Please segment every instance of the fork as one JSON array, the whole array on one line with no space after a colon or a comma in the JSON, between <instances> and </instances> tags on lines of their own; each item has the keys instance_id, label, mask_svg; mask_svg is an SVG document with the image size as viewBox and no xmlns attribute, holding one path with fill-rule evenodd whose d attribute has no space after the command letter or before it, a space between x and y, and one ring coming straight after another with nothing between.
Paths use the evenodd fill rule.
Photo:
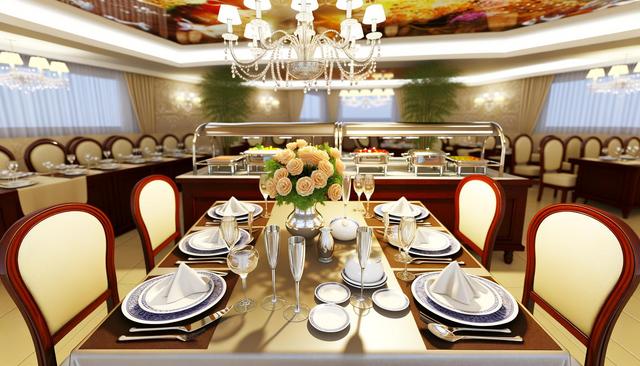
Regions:
<instances>
[{"instance_id":1,"label":"fork","mask_svg":"<svg viewBox=\"0 0 640 366\"><path fill-rule=\"evenodd\" d=\"M446 325L432 318L425 313L420 310L420 316L425 323L432 323L442 327L448 330L452 333L461 332L480 332L501 333L510 334L512 329L508 328L482 328L460 327L455 327Z\"/></svg>"},{"instance_id":2,"label":"fork","mask_svg":"<svg viewBox=\"0 0 640 366\"><path fill-rule=\"evenodd\" d=\"M183 334L179 335L174 334L170 335L155 335L139 336L135 336L121 335L117 340L121 342L130 341L157 340L178 340L182 342L187 342L191 340L196 337L197 333L191 333L187 334Z\"/></svg>"}]
</instances>

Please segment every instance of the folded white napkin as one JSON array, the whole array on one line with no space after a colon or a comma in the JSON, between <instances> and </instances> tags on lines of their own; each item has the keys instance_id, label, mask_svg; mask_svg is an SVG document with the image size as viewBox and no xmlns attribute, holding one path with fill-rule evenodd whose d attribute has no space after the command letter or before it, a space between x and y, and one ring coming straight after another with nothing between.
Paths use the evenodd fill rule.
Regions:
<instances>
[{"instance_id":1,"label":"folded white napkin","mask_svg":"<svg viewBox=\"0 0 640 366\"><path fill-rule=\"evenodd\" d=\"M224 240L218 227L206 229L200 231L192 236L189 240L189 244L193 247L198 249L207 250L213 250L225 248L227 247L226 243Z\"/></svg>"},{"instance_id":2,"label":"folded white napkin","mask_svg":"<svg viewBox=\"0 0 640 366\"><path fill-rule=\"evenodd\" d=\"M484 288L462 270L456 260L444 268L438 277L431 286L431 290L436 293L446 296L454 300L464 304L469 304L476 298L481 296L485 292Z\"/></svg>"},{"instance_id":3,"label":"folded white napkin","mask_svg":"<svg viewBox=\"0 0 640 366\"><path fill-rule=\"evenodd\" d=\"M369 258L364 273L364 283L373 283L378 281L382 279L384 272L382 264L379 258L375 259ZM361 278L361 269L358 261L356 257L351 257L347 262L345 266L345 275L351 280L359 283Z\"/></svg>"},{"instance_id":4,"label":"folded white napkin","mask_svg":"<svg viewBox=\"0 0 640 366\"><path fill-rule=\"evenodd\" d=\"M239 216L248 214L248 212L254 209L251 205L245 203L238 200L232 196L228 201L223 204L218 213L223 216Z\"/></svg>"},{"instance_id":5,"label":"folded white napkin","mask_svg":"<svg viewBox=\"0 0 640 366\"><path fill-rule=\"evenodd\" d=\"M391 215L402 217L409 216L415 216L416 213L411 204L404 196L398 200L392 203L389 203L384 209Z\"/></svg>"},{"instance_id":6,"label":"folded white napkin","mask_svg":"<svg viewBox=\"0 0 640 366\"><path fill-rule=\"evenodd\" d=\"M167 283L166 288L162 293L162 295L166 296L166 303L171 303L193 294L204 292L209 290L209 286L201 277L197 272L182 262L171 281Z\"/></svg>"},{"instance_id":7,"label":"folded white napkin","mask_svg":"<svg viewBox=\"0 0 640 366\"><path fill-rule=\"evenodd\" d=\"M435 251L439 250L443 250L449 247L450 243L446 235L442 233L429 228L420 227L417 231L413 242L411 247L419 250Z\"/></svg>"}]
</instances>

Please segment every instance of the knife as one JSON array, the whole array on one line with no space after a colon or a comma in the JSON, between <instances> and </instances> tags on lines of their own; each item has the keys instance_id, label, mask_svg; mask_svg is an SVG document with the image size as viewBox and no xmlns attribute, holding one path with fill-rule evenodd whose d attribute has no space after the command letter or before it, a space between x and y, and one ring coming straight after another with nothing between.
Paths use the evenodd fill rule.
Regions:
<instances>
[{"instance_id":1,"label":"knife","mask_svg":"<svg viewBox=\"0 0 640 366\"><path fill-rule=\"evenodd\" d=\"M135 333L140 332L168 331L179 331L187 333L191 333L196 331L216 321L222 317L232 309L232 305L223 309L190 324L182 326L152 327L154 328L146 327L142 328L134 327L130 328L129 332Z\"/></svg>"}]
</instances>

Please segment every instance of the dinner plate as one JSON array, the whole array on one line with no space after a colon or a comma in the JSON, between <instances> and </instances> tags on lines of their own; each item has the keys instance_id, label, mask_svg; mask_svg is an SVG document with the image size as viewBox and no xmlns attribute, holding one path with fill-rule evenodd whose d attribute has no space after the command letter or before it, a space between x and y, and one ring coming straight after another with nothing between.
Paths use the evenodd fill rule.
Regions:
<instances>
[{"instance_id":1,"label":"dinner plate","mask_svg":"<svg viewBox=\"0 0 640 366\"><path fill-rule=\"evenodd\" d=\"M450 239L450 245L447 249L431 251L429 250L422 250L411 247L409 250L409 254L414 257L445 257L453 255L459 252L461 248L461 244L456 238L451 235L447 233L441 232L444 235ZM389 242L390 245L397 247L397 244L394 240L394 243ZM437 231L433 229L429 230Z\"/></svg>"},{"instance_id":2,"label":"dinner plate","mask_svg":"<svg viewBox=\"0 0 640 366\"><path fill-rule=\"evenodd\" d=\"M103 164L99 164L97 167L97 169L104 170L115 170L119 168L121 166L117 163L105 163Z\"/></svg>"},{"instance_id":3,"label":"dinner plate","mask_svg":"<svg viewBox=\"0 0 640 366\"><path fill-rule=\"evenodd\" d=\"M420 242L417 233L412 243L411 248L425 252L442 251L452 247L452 240L450 236L442 231L424 227L417 228L426 238L426 242ZM389 238L389 244L396 247L400 247L398 240L398 226L391 227L391 234Z\"/></svg>"},{"instance_id":4,"label":"dinner plate","mask_svg":"<svg viewBox=\"0 0 640 366\"><path fill-rule=\"evenodd\" d=\"M385 209L396 202L385 202L387 203L382 203L375 206L374 211L379 215L384 217L384 213ZM413 212L415 217L419 216L420 214L424 212L425 208L419 205L414 204L410 203L412 211ZM395 217L400 218L400 216L390 213L390 217Z\"/></svg>"},{"instance_id":5,"label":"dinner plate","mask_svg":"<svg viewBox=\"0 0 640 366\"><path fill-rule=\"evenodd\" d=\"M198 231L194 233L189 237L188 242L189 247L197 250L208 251L219 251L224 250L228 248L225 242L214 242L210 241L211 237L216 235L220 237L223 234L219 233L220 229L218 227L214 227Z\"/></svg>"},{"instance_id":6,"label":"dinner plate","mask_svg":"<svg viewBox=\"0 0 640 366\"><path fill-rule=\"evenodd\" d=\"M30 186L36 184L36 182L30 179L23 179L21 180L9 181L0 183L0 188L10 189L14 189L19 188Z\"/></svg>"},{"instance_id":7,"label":"dinner plate","mask_svg":"<svg viewBox=\"0 0 640 366\"><path fill-rule=\"evenodd\" d=\"M19 172L13 173L7 170L3 170L1 171L0 172L0 180L20 179L23 178L34 175L36 173L30 172Z\"/></svg>"},{"instance_id":8,"label":"dinner plate","mask_svg":"<svg viewBox=\"0 0 640 366\"><path fill-rule=\"evenodd\" d=\"M415 214L416 220L423 220L428 217L430 213L427 209L423 207L418 205L412 204L412 208L418 212ZM380 204L374 207L374 213L381 218L385 217L384 216L383 208L389 203L384 204ZM401 219L401 217L394 215L390 214L389 217L390 222L399 222Z\"/></svg>"},{"instance_id":9,"label":"dinner plate","mask_svg":"<svg viewBox=\"0 0 640 366\"><path fill-rule=\"evenodd\" d=\"M375 282L365 282L364 284L364 288L367 289L373 289L381 287L386 284L387 279L387 275L383 273L383 277L379 280ZM342 279L343 277L344 282L353 287L360 288L361 284L358 282L351 279L345 274L344 269L341 273Z\"/></svg>"},{"instance_id":10,"label":"dinner plate","mask_svg":"<svg viewBox=\"0 0 640 366\"><path fill-rule=\"evenodd\" d=\"M315 295L317 299L325 303L331 303L340 304L348 301L351 295L349 288L344 285L340 283L334 282L329 282L318 285L315 289Z\"/></svg>"},{"instance_id":11,"label":"dinner plate","mask_svg":"<svg viewBox=\"0 0 640 366\"><path fill-rule=\"evenodd\" d=\"M157 279L155 278L146 281L135 287L125 298L122 303L121 308L124 316L131 321L142 324L155 325L169 324L185 320L200 314L206 311L217 304L224 295L227 287L226 282L219 276L211 272L205 271L196 271L202 276L207 276L213 284L213 292L204 301L197 305L188 309L176 312L161 314L150 313L141 308L139 304L139 299L143 291L149 286L153 285Z\"/></svg>"},{"instance_id":12,"label":"dinner plate","mask_svg":"<svg viewBox=\"0 0 640 366\"><path fill-rule=\"evenodd\" d=\"M388 311L400 311L404 310L408 307L410 303L408 298L402 291L395 289L384 288L376 291L372 294L372 299L376 306Z\"/></svg>"},{"instance_id":13,"label":"dinner plate","mask_svg":"<svg viewBox=\"0 0 640 366\"><path fill-rule=\"evenodd\" d=\"M190 237L196 233L192 233L187 235L181 239L177 247L184 253L191 256L214 256L227 254L230 250L226 247L218 250L203 250L191 247L189 244ZM237 245L245 245L250 243L252 239L248 232L244 229L240 229L240 237L236 244Z\"/></svg>"},{"instance_id":14,"label":"dinner plate","mask_svg":"<svg viewBox=\"0 0 640 366\"><path fill-rule=\"evenodd\" d=\"M250 206L254 207L254 218L258 217L262 212L263 211L263 207L259 205L253 203L247 202L243 202L246 204ZM216 206L212 208L213 212L208 216L212 216L219 217L220 219L224 216L223 215L221 211L223 206L222 204ZM247 214L238 215L235 217L239 218L240 217L245 218L248 216L248 212Z\"/></svg>"},{"instance_id":15,"label":"dinner plate","mask_svg":"<svg viewBox=\"0 0 640 366\"><path fill-rule=\"evenodd\" d=\"M425 290L430 299L439 305L450 310L469 315L487 315L496 312L502 305L502 301L500 295L494 290L482 281L475 281L484 291L478 298L474 298L473 301L468 304L461 303L445 295L439 294L431 290L433 283L438 277L425 280ZM477 277L471 276L472 280L476 280Z\"/></svg>"},{"instance_id":16,"label":"dinner plate","mask_svg":"<svg viewBox=\"0 0 640 366\"><path fill-rule=\"evenodd\" d=\"M502 306L494 313L487 315L472 315L464 314L444 308L439 305L429 298L425 290L425 282L429 279L439 275L440 271L431 273L426 273L419 276L412 282L411 289L413 296L419 304L429 311L443 318L460 324L483 327L502 325L510 322L515 319L518 314L519 309L516 301L510 293L499 285L491 281L478 277L499 294L502 301Z\"/></svg>"},{"instance_id":17,"label":"dinner plate","mask_svg":"<svg viewBox=\"0 0 640 366\"><path fill-rule=\"evenodd\" d=\"M63 175L68 176L79 176L88 174L86 169L79 168L75 168L73 169L67 169L63 171Z\"/></svg>"},{"instance_id":18,"label":"dinner plate","mask_svg":"<svg viewBox=\"0 0 640 366\"><path fill-rule=\"evenodd\" d=\"M326 304L321 304L314 307L309 314L309 323L316 329L323 332L330 333L340 332L348 327L350 323L350 317L346 310L341 306L331 303Z\"/></svg>"},{"instance_id":19,"label":"dinner plate","mask_svg":"<svg viewBox=\"0 0 640 366\"><path fill-rule=\"evenodd\" d=\"M187 310L188 309L198 305L213 293L215 287L213 282L208 282L209 288L207 291L192 294L174 302L168 303L162 299L166 290L166 286L169 286L176 273L172 273L154 278L154 283L143 290L139 298L139 306L144 310L151 313L160 314L164 314ZM207 282L209 277L203 277Z\"/></svg>"}]
</instances>

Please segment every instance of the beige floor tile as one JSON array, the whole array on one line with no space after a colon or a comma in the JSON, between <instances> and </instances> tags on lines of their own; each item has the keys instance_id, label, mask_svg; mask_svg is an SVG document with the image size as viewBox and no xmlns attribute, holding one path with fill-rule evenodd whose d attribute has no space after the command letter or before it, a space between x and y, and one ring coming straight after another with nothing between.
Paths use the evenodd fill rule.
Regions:
<instances>
[{"instance_id":1,"label":"beige floor tile","mask_svg":"<svg viewBox=\"0 0 640 366\"><path fill-rule=\"evenodd\" d=\"M612 333L612 338L619 345L635 356L636 358L640 359L640 338L638 335L640 332L640 321L624 313L622 313Z\"/></svg>"},{"instance_id":2,"label":"beige floor tile","mask_svg":"<svg viewBox=\"0 0 640 366\"><path fill-rule=\"evenodd\" d=\"M18 310L14 309L0 319L0 365L12 366L17 365L24 360L31 354L35 352L31 336L22 316Z\"/></svg>"},{"instance_id":3,"label":"beige floor tile","mask_svg":"<svg viewBox=\"0 0 640 366\"><path fill-rule=\"evenodd\" d=\"M30 355L24 360L20 363L19 362L18 366L38 366L37 359L35 353L33 353ZM59 358L57 359L59 363L62 362L63 359Z\"/></svg>"},{"instance_id":4,"label":"beige floor tile","mask_svg":"<svg viewBox=\"0 0 640 366\"><path fill-rule=\"evenodd\" d=\"M0 318L8 313L12 310L16 309L16 306L12 299L8 293L3 283L0 283Z\"/></svg>"},{"instance_id":5,"label":"beige floor tile","mask_svg":"<svg viewBox=\"0 0 640 366\"><path fill-rule=\"evenodd\" d=\"M608 347L606 355L607 361L611 360L615 364L621 366L640 366L640 359L639 359L622 347L615 341L610 341ZM609 362L606 363L609 364Z\"/></svg>"}]
</instances>

